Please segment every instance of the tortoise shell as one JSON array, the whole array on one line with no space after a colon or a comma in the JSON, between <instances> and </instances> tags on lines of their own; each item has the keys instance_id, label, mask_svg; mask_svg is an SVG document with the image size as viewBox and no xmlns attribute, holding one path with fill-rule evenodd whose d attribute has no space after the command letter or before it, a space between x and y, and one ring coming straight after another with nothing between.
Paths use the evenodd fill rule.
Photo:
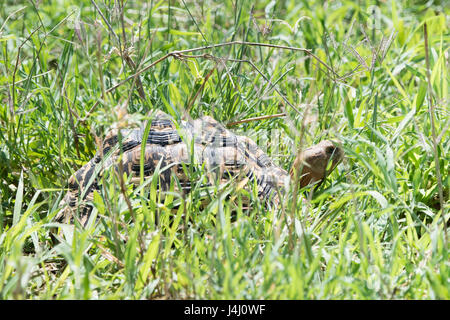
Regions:
<instances>
[{"instance_id":1,"label":"tortoise shell","mask_svg":"<svg viewBox=\"0 0 450 320\"><path fill-rule=\"evenodd\" d=\"M211 186L218 181L222 183L234 178L238 181L246 179L256 182L259 197L270 203L278 203L277 190L283 190L288 183L290 177L287 171L277 166L258 146L254 141L247 137L236 135L208 115L195 120L175 122L170 116L163 112L158 110L152 120L149 133L145 143L144 175L146 179L152 176L157 166L160 167L158 189L163 190L169 190L172 174L177 177L184 192L189 192L191 184L183 169L183 164L188 165L204 165ZM118 158L122 152L123 172L130 176L134 185L140 185L140 163L142 142L147 124L145 121L138 129L115 129L109 132L104 139L102 147L91 160L77 171L69 180L69 190L61 202L62 209L55 219L60 222L69 222L77 211L80 224L85 225L93 208L89 202L93 200L93 192L100 189L100 183L102 175L108 168L113 167L118 171ZM193 155L189 153L193 143Z\"/></svg>"}]
</instances>

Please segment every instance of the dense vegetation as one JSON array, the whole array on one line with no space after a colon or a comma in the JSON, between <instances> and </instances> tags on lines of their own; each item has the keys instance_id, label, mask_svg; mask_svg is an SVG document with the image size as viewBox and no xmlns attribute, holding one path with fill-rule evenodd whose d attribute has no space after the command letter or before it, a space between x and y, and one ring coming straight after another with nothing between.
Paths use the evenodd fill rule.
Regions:
<instances>
[{"instance_id":1,"label":"dense vegetation","mask_svg":"<svg viewBox=\"0 0 450 320\"><path fill-rule=\"evenodd\" d=\"M19 1L7 0L0 3L0 299L190 298L291 299L449 299L448 217L449 197L449 10L444 1L367 1L298 1L189 1L101 1ZM280 208L268 210L252 193L232 184L210 188L210 205L201 206L206 190L199 185L187 196L169 192L163 200L153 179L136 191L129 186L126 195L135 209L131 215L114 172L104 176L102 191L94 196L95 211L101 219L85 228L60 228L53 220L71 174L94 156L97 143L109 128L128 126L145 119L153 109L160 109L181 120L186 110L193 119L207 113L237 132L254 137L280 166L289 169L298 149L326 138L340 140L347 158L317 190L303 189L300 197L290 193ZM239 203L243 195L252 198L252 209L246 210ZM279 114L279 116L232 125L244 119ZM191 178L200 181L205 172L194 169ZM203 48L174 55L174 51ZM203 47L233 42L208 49Z\"/></svg>"}]
</instances>

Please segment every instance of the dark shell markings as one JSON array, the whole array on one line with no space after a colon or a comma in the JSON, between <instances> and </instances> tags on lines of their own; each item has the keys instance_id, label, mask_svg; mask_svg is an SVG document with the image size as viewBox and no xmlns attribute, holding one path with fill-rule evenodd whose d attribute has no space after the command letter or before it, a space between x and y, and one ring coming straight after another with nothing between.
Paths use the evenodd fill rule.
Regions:
<instances>
[{"instance_id":1,"label":"dark shell markings","mask_svg":"<svg viewBox=\"0 0 450 320\"><path fill-rule=\"evenodd\" d=\"M225 183L233 179L237 181L256 182L259 197L268 204L277 205L279 201L279 194L285 192L291 177L287 171L274 164L267 154L250 138L237 135L209 116L204 116L198 119L178 122L178 127L169 115L158 110L152 119L145 145L143 168L145 180L151 178L157 167L160 167L158 188L163 191L169 190L172 175L176 176L184 192L190 192L191 182L183 170L183 165L194 166L204 166L210 185L217 183ZM147 122L143 122L138 129L114 129L107 134L103 142L102 150L98 150L95 156L69 178L69 190L61 202L61 209L55 220L59 222L72 222L75 215L82 225L86 224L93 208L92 203L94 190L100 190L100 180L106 169L113 167L118 170L118 157L122 154L123 173L131 177L131 182L136 186L140 184L141 150ZM325 170L329 161L332 161L331 171L343 157L342 149L332 142L325 140L315 146L307 149L295 160L294 165L303 167L301 174L302 187L308 183L322 180L326 175Z\"/></svg>"}]
</instances>

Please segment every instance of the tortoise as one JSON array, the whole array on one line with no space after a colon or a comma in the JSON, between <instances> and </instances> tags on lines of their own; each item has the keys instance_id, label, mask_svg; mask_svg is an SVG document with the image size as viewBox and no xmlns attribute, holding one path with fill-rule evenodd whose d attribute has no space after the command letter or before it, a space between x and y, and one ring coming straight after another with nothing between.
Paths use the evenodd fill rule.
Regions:
<instances>
[{"instance_id":1,"label":"tortoise","mask_svg":"<svg viewBox=\"0 0 450 320\"><path fill-rule=\"evenodd\" d=\"M208 176L209 184L213 186L216 180L222 183L235 179L249 185L246 181L256 182L259 197L266 203L277 205L279 201L279 195L285 191L296 170L301 170L299 182L301 188L311 184L320 184L342 159L344 154L341 148L333 141L325 140L301 152L296 158L289 173L275 164L254 141L247 137L237 135L209 116L204 116L195 120L177 121L158 109L152 118L142 123L138 129L113 129L106 135L101 148L92 159L71 176L68 184L69 190L60 203L61 209L55 219L59 222L73 222L74 215L82 225L86 225L93 208L92 203L94 190L99 190L101 178L106 169L112 167L119 171L118 160L122 153L122 171L131 177L131 182L137 186L140 182L140 161L142 144L148 121L151 121L145 145L144 166L144 177L149 180L159 165L158 190L169 190L172 174L177 177L183 192L190 192L191 182L182 168L194 161L194 166L204 165Z\"/></svg>"}]
</instances>

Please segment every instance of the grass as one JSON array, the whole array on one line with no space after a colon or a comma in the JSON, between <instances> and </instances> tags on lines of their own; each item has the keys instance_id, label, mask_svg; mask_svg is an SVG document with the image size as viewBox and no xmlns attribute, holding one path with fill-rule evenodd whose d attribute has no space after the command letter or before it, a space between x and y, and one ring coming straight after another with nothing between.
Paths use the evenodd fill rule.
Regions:
<instances>
[{"instance_id":1,"label":"grass","mask_svg":"<svg viewBox=\"0 0 450 320\"><path fill-rule=\"evenodd\" d=\"M449 64L448 6L442 1L308 1L159 1L123 2L81 0L76 7L69 1L5 1L0 6L0 299L187 299L449 299L448 217L449 199ZM329 138L341 140L347 157L317 191L302 190L302 197L289 194L280 208L269 210L260 203L251 187L247 191L232 183L206 189L200 185L206 174L202 168L185 168L196 184L188 196L169 191L163 198L156 188L156 175L135 191L112 172L103 176L103 188L93 197L98 224L93 219L86 229L62 227L53 221L70 176L96 153L96 137L103 137L108 128L127 126L146 118L153 109L160 109L180 120L185 109L193 119L206 113L225 124L285 112L286 116L235 124L231 129L256 139L279 165L289 170L298 148ZM236 44L185 53L196 57L166 55L177 51L232 42ZM253 206L247 212L240 204L243 196L252 198ZM275 46L310 49L310 53ZM244 42L271 44L264 47L244 44ZM207 207L200 204L205 196L211 200Z\"/></svg>"}]
</instances>

